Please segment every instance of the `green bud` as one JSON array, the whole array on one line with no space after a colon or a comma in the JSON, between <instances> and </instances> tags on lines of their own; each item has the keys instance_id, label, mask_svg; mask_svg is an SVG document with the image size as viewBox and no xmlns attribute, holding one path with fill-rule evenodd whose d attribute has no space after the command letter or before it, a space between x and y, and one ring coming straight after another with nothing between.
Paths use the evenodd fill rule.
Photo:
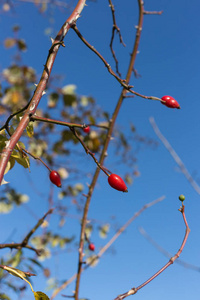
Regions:
<instances>
[{"instance_id":1,"label":"green bud","mask_svg":"<svg viewBox=\"0 0 200 300\"><path fill-rule=\"evenodd\" d=\"M180 202L181 201L184 201L185 200L185 196L181 194L179 197Z\"/></svg>"}]
</instances>

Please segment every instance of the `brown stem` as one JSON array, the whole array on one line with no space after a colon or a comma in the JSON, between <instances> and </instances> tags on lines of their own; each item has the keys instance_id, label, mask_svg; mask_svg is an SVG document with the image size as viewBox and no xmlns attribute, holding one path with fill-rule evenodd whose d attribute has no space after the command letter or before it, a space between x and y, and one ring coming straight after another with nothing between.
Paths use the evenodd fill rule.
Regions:
<instances>
[{"instance_id":1,"label":"brown stem","mask_svg":"<svg viewBox=\"0 0 200 300\"><path fill-rule=\"evenodd\" d=\"M119 35L120 43L122 43L124 47L125 45L123 41L121 33L119 27L117 26L115 14L115 9L113 4L111 0L107 0L109 1L109 5L111 9L112 17L113 21L112 34L110 44L111 53L112 53L115 63L116 67L116 71L119 76L120 77L121 77L121 73L119 71L118 61L116 57L115 52L113 48L113 43L114 39L116 30Z\"/></svg>"},{"instance_id":2,"label":"brown stem","mask_svg":"<svg viewBox=\"0 0 200 300\"><path fill-rule=\"evenodd\" d=\"M39 103L47 85L52 69L57 53L61 45L63 45L63 41L65 36L71 27L76 21L79 17L81 12L85 5L86 0L79 0L74 10L71 15L66 21L61 28L56 37L52 42L52 45L50 49L39 84L37 86L33 96L17 128L6 145L2 152L0 160L0 183L2 182L5 169L10 157L13 150L16 144L21 137L23 133L29 122L31 116L35 113Z\"/></svg>"},{"instance_id":3,"label":"brown stem","mask_svg":"<svg viewBox=\"0 0 200 300\"><path fill-rule=\"evenodd\" d=\"M84 125L75 123L71 123L57 120L41 117L34 115L30 117L30 120L33 121L37 121L53 124L65 126L70 127L68 128L73 127L83 128L86 126Z\"/></svg>"},{"instance_id":4,"label":"brown stem","mask_svg":"<svg viewBox=\"0 0 200 300\"><path fill-rule=\"evenodd\" d=\"M82 271L84 271L88 269L92 264L93 263L101 257L108 249L127 228L132 222L142 214L145 210L158 203L159 202L163 201L165 198L165 196L161 196L161 197L151 202L146 204L137 212L122 226L108 242L97 254L94 258L94 259L89 262L91 263L86 264L84 268L82 268ZM66 281L58 288L54 291L52 296L51 299L52 300L57 296L59 292L60 292L64 289L72 282L76 279L77 275L78 274L74 274L71 278Z\"/></svg>"},{"instance_id":5,"label":"brown stem","mask_svg":"<svg viewBox=\"0 0 200 300\"><path fill-rule=\"evenodd\" d=\"M75 300L78 300L79 296L79 290L81 274L82 270L83 258L83 249L84 243L85 229L87 222L87 217L91 199L95 185L96 185L100 170L101 169L97 168L94 174L91 184L89 188L88 196L86 200L81 227L80 239L79 246L79 256L77 276L76 283L75 296ZM130 60L130 61L125 82L127 86L130 81L131 76L137 53L138 48L142 29L143 19L143 2L140 0L138 0L139 10L139 16L138 27L137 31L134 45ZM112 116L106 139L104 145L99 162L102 166L104 161L113 130L115 123L125 96L127 92L127 88L123 88L120 96Z\"/></svg>"},{"instance_id":6,"label":"brown stem","mask_svg":"<svg viewBox=\"0 0 200 300\"><path fill-rule=\"evenodd\" d=\"M29 240L31 237L35 232L42 224L47 216L53 212L53 209L50 209L37 223L32 229L25 237L21 243L14 243L0 244L0 249L7 248L13 249L17 249L26 248L34 251L38 254L36 255L40 255L40 254L42 250L39 250L32 247L28 245Z\"/></svg>"},{"instance_id":7,"label":"brown stem","mask_svg":"<svg viewBox=\"0 0 200 300\"><path fill-rule=\"evenodd\" d=\"M108 176L109 176L109 175L105 169L105 168L101 166L99 162L97 160L94 154L94 152L93 154L85 144L81 138L79 136L74 127L71 127L70 129L74 135L78 140L81 144L85 150L86 154L89 154L93 159L99 168Z\"/></svg>"},{"instance_id":8,"label":"brown stem","mask_svg":"<svg viewBox=\"0 0 200 300\"><path fill-rule=\"evenodd\" d=\"M168 258L172 257L172 254L167 251L162 247L154 240L153 240L151 236L150 237L144 229L145 228L139 227L139 230L140 234L144 236L158 251ZM200 272L200 267L197 266L192 264L188 263L187 262L180 259L176 260L175 262L178 264L184 267L185 268L190 269L195 271Z\"/></svg>"},{"instance_id":9,"label":"brown stem","mask_svg":"<svg viewBox=\"0 0 200 300\"><path fill-rule=\"evenodd\" d=\"M158 271L142 284L135 288L130 289L129 291L120 295L113 300L120 300L124 299L129 296L132 295L136 294L138 290L139 290L145 286L153 280L169 267L169 266L173 264L175 260L179 257L182 252L188 238L190 231L186 218L185 213L185 207L182 203L182 207L178 210L182 213L183 218L186 228L185 233L182 244L181 244L180 248L174 256L170 258L170 260Z\"/></svg>"}]
</instances>

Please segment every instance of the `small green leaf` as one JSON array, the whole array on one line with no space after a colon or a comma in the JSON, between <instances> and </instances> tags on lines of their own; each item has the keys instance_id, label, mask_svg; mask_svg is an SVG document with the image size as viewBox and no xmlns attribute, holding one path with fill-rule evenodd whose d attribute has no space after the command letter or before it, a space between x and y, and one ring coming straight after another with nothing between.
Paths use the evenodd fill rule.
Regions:
<instances>
[{"instance_id":1,"label":"small green leaf","mask_svg":"<svg viewBox=\"0 0 200 300\"><path fill-rule=\"evenodd\" d=\"M91 267L95 267L98 263L99 260L97 255L94 255L90 256L87 260L87 264L91 266Z\"/></svg>"},{"instance_id":2,"label":"small green leaf","mask_svg":"<svg viewBox=\"0 0 200 300\"><path fill-rule=\"evenodd\" d=\"M45 293L38 291L39 292L34 292L34 294L35 300L49 300L49 298Z\"/></svg>"},{"instance_id":3,"label":"small green leaf","mask_svg":"<svg viewBox=\"0 0 200 300\"><path fill-rule=\"evenodd\" d=\"M24 51L28 50L27 49L27 47L25 41L23 39L19 39L17 42L17 47L18 45L19 50Z\"/></svg>"},{"instance_id":4,"label":"small green leaf","mask_svg":"<svg viewBox=\"0 0 200 300\"><path fill-rule=\"evenodd\" d=\"M75 94L76 86L77 85L69 84L71 85L67 85L62 88L62 93L65 95L75 95L76 93Z\"/></svg>"},{"instance_id":5,"label":"small green leaf","mask_svg":"<svg viewBox=\"0 0 200 300\"><path fill-rule=\"evenodd\" d=\"M12 267L6 266L2 266L0 267L7 271L14 276L18 277L22 279L26 278L27 274L26 276L26 273L18 269Z\"/></svg>"},{"instance_id":6,"label":"small green leaf","mask_svg":"<svg viewBox=\"0 0 200 300\"><path fill-rule=\"evenodd\" d=\"M34 133L33 122L29 122L28 127L27 125L26 130L28 137L31 137L29 138L33 137Z\"/></svg>"},{"instance_id":7,"label":"small green leaf","mask_svg":"<svg viewBox=\"0 0 200 300\"><path fill-rule=\"evenodd\" d=\"M48 97L48 107L50 108L54 108L56 105L59 98L59 97L58 93L52 92L54 93L51 93Z\"/></svg>"},{"instance_id":8,"label":"small green leaf","mask_svg":"<svg viewBox=\"0 0 200 300\"><path fill-rule=\"evenodd\" d=\"M29 158L26 156L22 156L22 154L16 151L13 151L12 155L11 153L11 157L15 158L16 161L25 168L29 168L30 164L29 163Z\"/></svg>"},{"instance_id":9,"label":"small green leaf","mask_svg":"<svg viewBox=\"0 0 200 300\"><path fill-rule=\"evenodd\" d=\"M100 229L99 234L101 238L106 238L110 228L110 225L109 224L105 224L105 225L99 228Z\"/></svg>"}]
</instances>

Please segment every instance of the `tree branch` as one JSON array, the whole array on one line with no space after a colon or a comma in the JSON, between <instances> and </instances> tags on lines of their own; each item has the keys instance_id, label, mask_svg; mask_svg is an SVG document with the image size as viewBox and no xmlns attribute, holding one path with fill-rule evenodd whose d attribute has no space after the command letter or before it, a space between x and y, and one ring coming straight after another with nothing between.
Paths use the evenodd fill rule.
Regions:
<instances>
[{"instance_id":1,"label":"tree branch","mask_svg":"<svg viewBox=\"0 0 200 300\"><path fill-rule=\"evenodd\" d=\"M88 192L88 196L86 200L81 227L80 239L79 246L79 251L78 268L76 282L75 296L75 300L79 300L79 290L81 274L82 270L83 258L84 256L83 251L85 232L87 221L87 217L89 209L91 199L100 171L98 167L95 172ZM100 165L103 165L104 161L107 151L111 138L115 123L121 107L125 96L126 96L127 90L126 88L123 88L110 121L109 127L104 145L99 161ZM136 34L135 41L133 49L131 56L125 81L127 86L129 84L136 57L142 30L143 20L143 2L140 0L138 0L139 11L139 15L138 28Z\"/></svg>"},{"instance_id":2,"label":"tree branch","mask_svg":"<svg viewBox=\"0 0 200 300\"><path fill-rule=\"evenodd\" d=\"M185 166L181 159L175 151L171 145L168 141L162 134L159 129L153 117L152 116L149 120L151 125L152 126L154 131L163 144L169 152L172 157L180 168L181 171L192 186L197 193L200 194L200 187L197 183L193 178Z\"/></svg>"},{"instance_id":3,"label":"tree branch","mask_svg":"<svg viewBox=\"0 0 200 300\"><path fill-rule=\"evenodd\" d=\"M52 45L50 49L39 84L37 86L33 96L17 128L13 134L10 139L6 144L6 147L3 149L0 160L0 183L2 182L5 169L10 157L13 150L16 144L21 137L28 124L30 120L30 116L31 116L35 113L39 103L47 85L52 69L56 56L60 47L63 43L64 38L74 22L75 23L79 17L81 12L85 5L86 0L79 0L74 10L71 15L66 21L61 28L56 37L52 42Z\"/></svg>"},{"instance_id":4,"label":"tree branch","mask_svg":"<svg viewBox=\"0 0 200 300\"><path fill-rule=\"evenodd\" d=\"M151 202L146 204L137 212L122 226L108 242L97 254L94 258L93 260L92 260L83 267L85 268L82 268L82 272L88 269L94 262L100 258L119 237L128 227L134 220L140 216L143 212L144 211L154 205L164 200L166 196L162 196L157 199ZM54 291L52 296L51 299L52 300L63 290L77 278L77 274L74 274L71 278L66 281L58 288Z\"/></svg>"},{"instance_id":5,"label":"tree branch","mask_svg":"<svg viewBox=\"0 0 200 300\"><path fill-rule=\"evenodd\" d=\"M186 219L185 212L185 207L182 202L182 206L179 210L182 214L184 222L186 227L185 234L184 238L179 250L178 251L174 256L170 258L169 262L167 263L157 272L142 284L139 286L135 288L131 288L128 292L122 294L116 297L114 300L120 300L124 299L129 296L132 295L136 294L138 291L139 290L148 284L158 276L164 271L171 265L173 264L175 260L179 257L182 252L188 238L190 230Z\"/></svg>"}]
</instances>

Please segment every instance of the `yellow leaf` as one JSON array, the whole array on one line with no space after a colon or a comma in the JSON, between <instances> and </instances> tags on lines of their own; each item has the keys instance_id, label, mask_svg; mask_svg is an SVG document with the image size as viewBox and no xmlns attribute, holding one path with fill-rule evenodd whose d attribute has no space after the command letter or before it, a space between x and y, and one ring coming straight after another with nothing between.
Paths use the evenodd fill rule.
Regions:
<instances>
[{"instance_id":1,"label":"yellow leaf","mask_svg":"<svg viewBox=\"0 0 200 300\"><path fill-rule=\"evenodd\" d=\"M34 292L34 294L35 300L49 300L49 298L45 293L38 291L39 292Z\"/></svg>"}]
</instances>

